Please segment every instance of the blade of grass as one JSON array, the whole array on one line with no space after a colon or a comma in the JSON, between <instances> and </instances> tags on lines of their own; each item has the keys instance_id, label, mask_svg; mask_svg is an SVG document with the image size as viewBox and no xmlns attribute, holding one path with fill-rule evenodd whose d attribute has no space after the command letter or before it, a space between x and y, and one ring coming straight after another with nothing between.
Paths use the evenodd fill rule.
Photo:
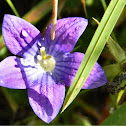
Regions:
<instances>
[{"instance_id":1,"label":"blade of grass","mask_svg":"<svg viewBox=\"0 0 126 126\"><path fill-rule=\"evenodd\" d=\"M124 0L111 0L111 1L100 23L95 33L87 50L84 58L80 66L72 84L70 88L69 89L67 94L63 105L62 112L68 107L75 98L81 89L83 85L91 71L96 62L102 51L105 45L107 40L111 33L122 11L126 3L126 1Z\"/></svg>"},{"instance_id":2,"label":"blade of grass","mask_svg":"<svg viewBox=\"0 0 126 126\"><path fill-rule=\"evenodd\" d=\"M20 17L20 16L13 4L11 0L6 0L6 1L11 8L15 15L19 17Z\"/></svg>"},{"instance_id":3,"label":"blade of grass","mask_svg":"<svg viewBox=\"0 0 126 126\"><path fill-rule=\"evenodd\" d=\"M101 0L102 5L105 11L107 8L107 6L105 0Z\"/></svg>"},{"instance_id":4,"label":"blade of grass","mask_svg":"<svg viewBox=\"0 0 126 126\"><path fill-rule=\"evenodd\" d=\"M110 51L114 58L118 63L122 63L126 58L125 52L124 51L117 42L116 43L110 35L107 41L107 45ZM99 25L99 21L97 19L93 18L92 19Z\"/></svg>"},{"instance_id":5,"label":"blade of grass","mask_svg":"<svg viewBox=\"0 0 126 126\"><path fill-rule=\"evenodd\" d=\"M101 0L102 5L104 9L105 12L107 8L107 5L105 0ZM111 35L114 39L115 40L117 41L117 39L113 31L111 34Z\"/></svg>"}]
</instances>

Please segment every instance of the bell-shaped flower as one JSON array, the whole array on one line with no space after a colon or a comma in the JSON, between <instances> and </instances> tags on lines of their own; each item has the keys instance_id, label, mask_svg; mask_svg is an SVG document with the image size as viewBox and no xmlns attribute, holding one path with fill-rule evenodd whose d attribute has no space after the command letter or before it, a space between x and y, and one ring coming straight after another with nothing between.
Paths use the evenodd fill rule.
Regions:
<instances>
[{"instance_id":1,"label":"bell-shaped flower","mask_svg":"<svg viewBox=\"0 0 126 126\"><path fill-rule=\"evenodd\" d=\"M28 89L28 96L29 102L33 110L38 117L47 123L48 123L54 119L58 113L63 103L65 95L65 86L70 86L73 80L81 62L84 56L83 53L76 52L70 53L73 49L77 41L86 28L88 23L87 19L79 17L74 17L61 19L57 21L55 32L55 38L52 42L51 37L51 32L52 24L46 30L43 38L40 31L31 24L23 19L7 14L4 17L2 27L2 32L4 39L6 45L10 51L12 53L17 56L10 56L6 58L0 62L0 86L1 86L13 89ZM96 63L84 85L82 89L89 89L96 88L105 84L107 80L105 73L101 66L97 63Z\"/></svg>"}]
</instances>

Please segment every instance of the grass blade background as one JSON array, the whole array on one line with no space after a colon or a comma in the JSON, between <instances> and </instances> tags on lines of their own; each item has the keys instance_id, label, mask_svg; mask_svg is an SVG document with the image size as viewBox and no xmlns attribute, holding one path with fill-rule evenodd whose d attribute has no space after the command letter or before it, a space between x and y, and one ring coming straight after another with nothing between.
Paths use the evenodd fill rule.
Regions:
<instances>
[{"instance_id":1,"label":"grass blade background","mask_svg":"<svg viewBox=\"0 0 126 126\"><path fill-rule=\"evenodd\" d=\"M52 7L51 1L49 0L43 0L45 1L41 1L33 8L27 13L23 16L24 19L33 24L35 24L41 19L48 13L51 11Z\"/></svg>"},{"instance_id":2,"label":"grass blade background","mask_svg":"<svg viewBox=\"0 0 126 126\"><path fill-rule=\"evenodd\" d=\"M16 9L11 1L12 0L6 0L6 1L11 8L15 15L19 17L20 17L20 16Z\"/></svg>"},{"instance_id":3,"label":"grass blade background","mask_svg":"<svg viewBox=\"0 0 126 126\"><path fill-rule=\"evenodd\" d=\"M62 112L68 107L75 98L81 89L81 88L86 80L92 69L94 65L101 53L105 45L107 40L111 33L122 11L126 3L126 0L111 0L111 1L100 23L95 33L87 50L84 58L80 66L76 75L70 88L69 89L64 102Z\"/></svg>"}]
</instances>

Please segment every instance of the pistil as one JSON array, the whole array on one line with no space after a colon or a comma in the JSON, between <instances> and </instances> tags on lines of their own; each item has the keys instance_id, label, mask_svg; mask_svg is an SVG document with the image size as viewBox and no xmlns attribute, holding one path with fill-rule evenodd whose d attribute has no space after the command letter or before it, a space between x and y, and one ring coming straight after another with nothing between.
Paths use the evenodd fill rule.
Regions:
<instances>
[{"instance_id":1,"label":"pistil","mask_svg":"<svg viewBox=\"0 0 126 126\"><path fill-rule=\"evenodd\" d=\"M41 47L40 50L41 56L43 60L46 56L45 47Z\"/></svg>"},{"instance_id":2,"label":"pistil","mask_svg":"<svg viewBox=\"0 0 126 126\"><path fill-rule=\"evenodd\" d=\"M55 67L55 63L56 63L54 58L50 55L46 54L45 49L45 47L41 47L40 50L40 55L37 56L37 59L39 64L43 69L45 72L49 72L50 74L51 76L52 74L52 72Z\"/></svg>"}]
</instances>

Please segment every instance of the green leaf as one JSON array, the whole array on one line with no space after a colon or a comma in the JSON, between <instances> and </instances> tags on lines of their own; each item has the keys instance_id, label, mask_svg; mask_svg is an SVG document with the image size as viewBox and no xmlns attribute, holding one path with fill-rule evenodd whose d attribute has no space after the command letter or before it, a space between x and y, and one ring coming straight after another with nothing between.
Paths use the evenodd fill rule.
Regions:
<instances>
[{"instance_id":1,"label":"green leaf","mask_svg":"<svg viewBox=\"0 0 126 126\"><path fill-rule=\"evenodd\" d=\"M113 114L108 117L101 125L126 125L126 103L125 103L121 105L118 109L113 112Z\"/></svg>"},{"instance_id":2,"label":"green leaf","mask_svg":"<svg viewBox=\"0 0 126 126\"><path fill-rule=\"evenodd\" d=\"M126 0L111 0L111 1L100 23L93 37L87 50L84 58L80 66L76 75L70 88L69 89L64 102L62 112L68 107L75 98L80 91L87 78L96 62L102 51L105 45L107 40L111 33L121 13L126 3Z\"/></svg>"},{"instance_id":3,"label":"green leaf","mask_svg":"<svg viewBox=\"0 0 126 126\"><path fill-rule=\"evenodd\" d=\"M107 43L107 45L111 53L114 57L115 60L119 63L120 63L126 59L126 57L125 53L121 47L120 47L118 43L114 41L110 36Z\"/></svg>"},{"instance_id":4,"label":"green leaf","mask_svg":"<svg viewBox=\"0 0 126 126\"><path fill-rule=\"evenodd\" d=\"M117 63L115 64L107 65L104 67L103 68L107 77L108 80L113 79L122 72L122 71L121 67L119 63Z\"/></svg>"}]
</instances>

